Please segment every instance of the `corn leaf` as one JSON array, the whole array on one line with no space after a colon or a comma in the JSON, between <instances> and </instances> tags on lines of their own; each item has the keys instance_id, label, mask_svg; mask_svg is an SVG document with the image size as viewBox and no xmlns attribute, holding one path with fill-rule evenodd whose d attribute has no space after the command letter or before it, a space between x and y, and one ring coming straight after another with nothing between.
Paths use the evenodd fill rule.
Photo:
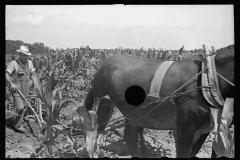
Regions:
<instances>
[{"instance_id":1,"label":"corn leaf","mask_svg":"<svg viewBox=\"0 0 240 160\"><path fill-rule=\"evenodd\" d=\"M44 121L42 115L42 103L40 99L39 102L39 113L40 121Z\"/></svg>"},{"instance_id":2,"label":"corn leaf","mask_svg":"<svg viewBox=\"0 0 240 160\"><path fill-rule=\"evenodd\" d=\"M74 139L69 131L64 130L64 132L68 140L68 143L69 141L71 145L73 148L75 141L75 139Z\"/></svg>"},{"instance_id":3,"label":"corn leaf","mask_svg":"<svg viewBox=\"0 0 240 160\"><path fill-rule=\"evenodd\" d=\"M103 144L106 139L111 133L111 131L104 131L100 133L99 132L97 143L99 144Z\"/></svg>"},{"instance_id":4,"label":"corn leaf","mask_svg":"<svg viewBox=\"0 0 240 160\"><path fill-rule=\"evenodd\" d=\"M55 72L53 71L51 71L50 74L50 79L49 86L52 92L54 89L54 88L58 82L58 81L55 76Z\"/></svg>"},{"instance_id":5,"label":"corn leaf","mask_svg":"<svg viewBox=\"0 0 240 160\"><path fill-rule=\"evenodd\" d=\"M76 110L79 115L81 118L83 122L84 129L88 130L89 131L94 131L95 129L96 128L92 127L91 117L90 116L87 109L83 106L78 106L77 110Z\"/></svg>"},{"instance_id":6,"label":"corn leaf","mask_svg":"<svg viewBox=\"0 0 240 160\"><path fill-rule=\"evenodd\" d=\"M58 95L60 99L61 101L62 99L62 90L60 90L58 91Z\"/></svg>"},{"instance_id":7,"label":"corn leaf","mask_svg":"<svg viewBox=\"0 0 240 160\"><path fill-rule=\"evenodd\" d=\"M53 148L52 147L54 139L53 140L52 126L52 121L49 121L47 130L47 134L48 138L47 143L48 152L51 158L52 158L52 150Z\"/></svg>"},{"instance_id":8,"label":"corn leaf","mask_svg":"<svg viewBox=\"0 0 240 160\"><path fill-rule=\"evenodd\" d=\"M222 113L218 118L218 122L217 133L213 142L213 148L217 155L220 156L225 156L231 158L235 157L234 156L234 136L231 132L229 128L229 126L232 120L233 112L233 105L234 99L232 98L226 98L223 109Z\"/></svg>"},{"instance_id":9,"label":"corn leaf","mask_svg":"<svg viewBox=\"0 0 240 160\"><path fill-rule=\"evenodd\" d=\"M65 88L66 87L66 83L65 82L62 86L57 88L53 90L52 95L53 93L52 97L54 98L55 97L57 92Z\"/></svg>"},{"instance_id":10,"label":"corn leaf","mask_svg":"<svg viewBox=\"0 0 240 160\"><path fill-rule=\"evenodd\" d=\"M60 102L56 104L53 108L53 119L56 120L59 116L61 109L67 105L63 102L74 102L75 104L79 104L80 102L72 98L67 98L63 100L60 100ZM72 105L75 106L77 105ZM75 108L77 108L76 106Z\"/></svg>"},{"instance_id":11,"label":"corn leaf","mask_svg":"<svg viewBox=\"0 0 240 160\"><path fill-rule=\"evenodd\" d=\"M51 126L55 129L56 129L57 134L61 134L65 135L68 141L71 145L74 150L75 150L75 151L77 155L77 145L74 138L72 136L71 132L66 130L67 129L60 125L53 125L55 126Z\"/></svg>"},{"instance_id":12,"label":"corn leaf","mask_svg":"<svg viewBox=\"0 0 240 160\"><path fill-rule=\"evenodd\" d=\"M83 73L79 72L74 75L68 78L67 81L71 81L72 80Z\"/></svg>"},{"instance_id":13,"label":"corn leaf","mask_svg":"<svg viewBox=\"0 0 240 160\"><path fill-rule=\"evenodd\" d=\"M53 135L53 140L54 140L52 145L54 145L55 140L58 136L60 132L56 130L54 136Z\"/></svg>"},{"instance_id":14,"label":"corn leaf","mask_svg":"<svg viewBox=\"0 0 240 160\"><path fill-rule=\"evenodd\" d=\"M51 104L52 108L52 114L54 111L54 109L56 105L56 100L52 99L51 103L52 101L52 106ZM54 115L54 114L53 113L53 115Z\"/></svg>"},{"instance_id":15,"label":"corn leaf","mask_svg":"<svg viewBox=\"0 0 240 160\"><path fill-rule=\"evenodd\" d=\"M20 116L20 115L10 110L8 110L7 109L6 114L9 113L15 116Z\"/></svg>"},{"instance_id":16,"label":"corn leaf","mask_svg":"<svg viewBox=\"0 0 240 160\"><path fill-rule=\"evenodd\" d=\"M44 122L40 122L42 126L42 129L46 128L47 126L46 122L42 121Z\"/></svg>"},{"instance_id":17,"label":"corn leaf","mask_svg":"<svg viewBox=\"0 0 240 160\"><path fill-rule=\"evenodd\" d=\"M43 89L41 84L40 81L39 75L37 73L33 73L32 78L32 79L34 83L34 90L36 95L43 101L42 99L43 97Z\"/></svg>"},{"instance_id":18,"label":"corn leaf","mask_svg":"<svg viewBox=\"0 0 240 160\"><path fill-rule=\"evenodd\" d=\"M53 121L57 119L59 116L61 110L64 105L59 106L61 105L58 104L60 103L56 104L53 110Z\"/></svg>"},{"instance_id":19,"label":"corn leaf","mask_svg":"<svg viewBox=\"0 0 240 160\"><path fill-rule=\"evenodd\" d=\"M52 95L53 95L51 90L49 86L50 85L46 86L45 98L48 105L51 106L52 106L52 99L53 99Z\"/></svg>"},{"instance_id":20,"label":"corn leaf","mask_svg":"<svg viewBox=\"0 0 240 160\"><path fill-rule=\"evenodd\" d=\"M77 106L79 106L81 103L81 101L79 101L74 98L63 98L65 99L60 101L60 105L61 105L65 102L69 102L67 101L72 102Z\"/></svg>"},{"instance_id":21,"label":"corn leaf","mask_svg":"<svg viewBox=\"0 0 240 160\"><path fill-rule=\"evenodd\" d=\"M96 116L96 112L94 111L89 111L89 112L91 119L91 123L92 121L91 126L96 130L92 131L87 131L86 140L86 144L87 150L89 154L90 158L97 158L95 154L94 154L97 149L97 142L96 144L97 136L97 126L95 126L95 121L97 121Z\"/></svg>"},{"instance_id":22,"label":"corn leaf","mask_svg":"<svg viewBox=\"0 0 240 160\"><path fill-rule=\"evenodd\" d=\"M65 129L60 125L53 125L52 128L54 128L56 131L60 133L61 132L63 132L61 131Z\"/></svg>"}]
</instances>

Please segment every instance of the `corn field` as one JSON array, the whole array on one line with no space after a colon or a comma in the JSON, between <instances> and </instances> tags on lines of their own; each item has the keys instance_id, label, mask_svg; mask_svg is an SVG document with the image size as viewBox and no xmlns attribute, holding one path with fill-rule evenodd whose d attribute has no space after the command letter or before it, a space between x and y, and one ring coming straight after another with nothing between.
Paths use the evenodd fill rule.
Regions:
<instances>
[{"instance_id":1,"label":"corn field","mask_svg":"<svg viewBox=\"0 0 240 160\"><path fill-rule=\"evenodd\" d=\"M5 130L6 128L5 155L6 158L71 158L75 157L82 158L91 157L88 149L88 143L86 140L86 132L96 130L96 126L92 126L91 121L86 115L87 112L81 102L85 98L88 91L91 87L94 75L102 63L106 58L115 54L129 54L151 59L161 59L163 53L162 49L125 49L121 48L111 49L92 49L88 46L85 47L75 48L68 50L60 50L40 55L33 55L30 57L33 63L35 69L35 73L30 84L30 95L35 95L35 98L30 96L27 98L36 113L36 115L26 106L26 113L25 128L29 131L23 134L15 132L11 127L11 118L14 114L14 110L12 97L10 93L8 84L6 82L5 110L6 115L5 117L6 121ZM146 141L146 145L150 152L151 157L175 157L175 142L171 131L157 131L145 129L144 137ZM123 140L123 128L121 128L105 134L98 142L99 145L94 150L97 158L108 157L115 158L128 156L129 154ZM205 144L205 148L201 149L200 157L210 157L211 145L211 135ZM182 57L178 58L178 51L172 51L172 55L165 60L176 60L190 56L196 53L185 51ZM123 115L116 109L108 125L110 125L114 119ZM16 57L6 54L5 67Z\"/></svg>"}]
</instances>

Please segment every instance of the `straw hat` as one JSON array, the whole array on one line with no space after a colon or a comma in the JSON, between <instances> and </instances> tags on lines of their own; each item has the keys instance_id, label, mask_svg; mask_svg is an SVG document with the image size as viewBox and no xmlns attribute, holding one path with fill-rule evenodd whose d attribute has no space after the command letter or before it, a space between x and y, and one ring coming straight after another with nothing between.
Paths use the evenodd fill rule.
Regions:
<instances>
[{"instance_id":1,"label":"straw hat","mask_svg":"<svg viewBox=\"0 0 240 160\"><path fill-rule=\"evenodd\" d=\"M29 56L32 54L30 53L28 47L23 45L21 45L19 50L16 51L19 52L20 52L25 54Z\"/></svg>"}]
</instances>

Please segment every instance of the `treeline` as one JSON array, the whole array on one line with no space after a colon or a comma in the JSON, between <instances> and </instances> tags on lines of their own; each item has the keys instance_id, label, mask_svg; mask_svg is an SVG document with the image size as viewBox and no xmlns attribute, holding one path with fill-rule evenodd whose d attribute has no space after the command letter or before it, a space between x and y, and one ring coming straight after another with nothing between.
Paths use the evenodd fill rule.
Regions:
<instances>
[{"instance_id":1,"label":"treeline","mask_svg":"<svg viewBox=\"0 0 240 160\"><path fill-rule=\"evenodd\" d=\"M21 45L25 45L28 46L28 47L32 54L42 54L47 53L52 51L54 50L46 46L42 43L38 43L38 42L32 44L26 43L22 41L18 40L6 40L6 50L5 54L15 54L17 49L19 49Z\"/></svg>"},{"instance_id":2,"label":"treeline","mask_svg":"<svg viewBox=\"0 0 240 160\"><path fill-rule=\"evenodd\" d=\"M42 43L40 42L36 42L32 44L26 43L22 41L18 40L6 40L6 50L5 54L15 54L17 49L22 45L24 45L28 46L30 51L33 55L40 54L40 55L43 54L50 53L54 51L52 48L46 46ZM186 52L195 53L203 53L203 49L196 49L192 50L186 50ZM111 51L116 49L106 49L104 50ZM64 51L69 51L72 49L68 48ZM129 47L128 51L135 50L137 49L130 49ZM59 51L63 51L64 49L56 49ZM170 51L177 52L178 52L178 50L172 50ZM121 50L126 50L121 47L120 51ZM154 49L150 49L150 48L147 50L156 50ZM143 48L139 49L142 50ZM138 48L137 50L139 50Z\"/></svg>"}]
</instances>

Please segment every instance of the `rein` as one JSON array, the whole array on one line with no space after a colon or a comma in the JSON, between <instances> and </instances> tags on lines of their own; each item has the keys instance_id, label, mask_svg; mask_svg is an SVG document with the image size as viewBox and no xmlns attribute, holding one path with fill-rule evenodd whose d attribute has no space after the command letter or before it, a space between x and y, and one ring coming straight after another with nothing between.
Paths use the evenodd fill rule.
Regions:
<instances>
[{"instance_id":1,"label":"rein","mask_svg":"<svg viewBox=\"0 0 240 160\"><path fill-rule=\"evenodd\" d=\"M212 69L208 68L208 69L213 71L216 72L217 75L227 82L231 85L235 87L235 85L231 82L225 78L216 71Z\"/></svg>"}]
</instances>

